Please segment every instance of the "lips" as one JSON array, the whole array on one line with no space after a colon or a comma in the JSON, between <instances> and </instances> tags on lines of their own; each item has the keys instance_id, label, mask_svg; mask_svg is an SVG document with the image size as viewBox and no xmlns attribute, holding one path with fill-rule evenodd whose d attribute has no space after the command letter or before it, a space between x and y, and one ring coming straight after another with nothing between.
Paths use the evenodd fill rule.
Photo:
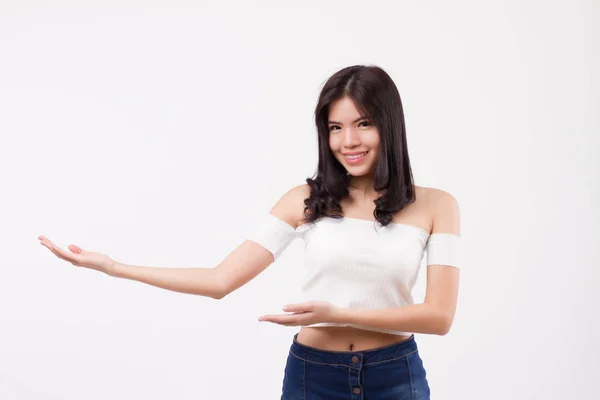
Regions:
<instances>
[{"instance_id":1,"label":"lips","mask_svg":"<svg viewBox=\"0 0 600 400\"><path fill-rule=\"evenodd\" d=\"M360 153L354 153L351 155L349 154L345 154L345 159L347 163L352 164L358 163L365 159L365 157L368 152L364 152Z\"/></svg>"},{"instance_id":2,"label":"lips","mask_svg":"<svg viewBox=\"0 0 600 400\"><path fill-rule=\"evenodd\" d=\"M347 158L351 158L353 159L358 158L362 156L366 155L366 152L362 153L360 153L353 155L355 154L351 155L346 155Z\"/></svg>"}]
</instances>

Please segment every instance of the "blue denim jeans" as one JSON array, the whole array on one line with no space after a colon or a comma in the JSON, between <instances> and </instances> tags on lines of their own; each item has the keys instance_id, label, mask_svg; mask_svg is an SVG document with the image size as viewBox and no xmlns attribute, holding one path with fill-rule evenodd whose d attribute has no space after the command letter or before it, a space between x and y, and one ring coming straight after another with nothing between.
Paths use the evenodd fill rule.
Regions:
<instances>
[{"instance_id":1,"label":"blue denim jeans","mask_svg":"<svg viewBox=\"0 0 600 400\"><path fill-rule=\"evenodd\" d=\"M291 345L285 368L281 400L430 400L430 391L425 370L413 335L407 340L383 347L355 352L335 351L327 351L304 345L298 342L295 334Z\"/></svg>"}]
</instances>

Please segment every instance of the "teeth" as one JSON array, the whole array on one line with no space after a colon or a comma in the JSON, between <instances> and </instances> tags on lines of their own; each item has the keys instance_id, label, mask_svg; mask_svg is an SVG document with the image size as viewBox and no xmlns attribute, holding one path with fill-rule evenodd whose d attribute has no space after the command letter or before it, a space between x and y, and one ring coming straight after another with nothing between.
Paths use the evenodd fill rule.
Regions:
<instances>
[{"instance_id":1,"label":"teeth","mask_svg":"<svg viewBox=\"0 0 600 400\"><path fill-rule=\"evenodd\" d=\"M349 159L356 159L361 157L365 155L366 153L367 152L360 154L352 156L347 155L346 157Z\"/></svg>"}]
</instances>

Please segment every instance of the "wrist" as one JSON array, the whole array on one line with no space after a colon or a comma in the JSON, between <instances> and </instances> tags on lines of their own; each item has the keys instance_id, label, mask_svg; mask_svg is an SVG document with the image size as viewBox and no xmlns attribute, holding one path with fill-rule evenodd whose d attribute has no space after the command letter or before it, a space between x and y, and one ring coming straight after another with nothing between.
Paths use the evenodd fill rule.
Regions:
<instances>
[{"instance_id":1,"label":"wrist","mask_svg":"<svg viewBox=\"0 0 600 400\"><path fill-rule=\"evenodd\" d=\"M337 307L334 312L332 317L332 321L330 322L339 323L346 323L350 322L350 317L352 310L348 308L341 307Z\"/></svg>"},{"instance_id":2,"label":"wrist","mask_svg":"<svg viewBox=\"0 0 600 400\"><path fill-rule=\"evenodd\" d=\"M126 266L120 262L114 261L109 271L110 271L109 275L113 277L120 278L124 278L124 270Z\"/></svg>"}]
</instances>

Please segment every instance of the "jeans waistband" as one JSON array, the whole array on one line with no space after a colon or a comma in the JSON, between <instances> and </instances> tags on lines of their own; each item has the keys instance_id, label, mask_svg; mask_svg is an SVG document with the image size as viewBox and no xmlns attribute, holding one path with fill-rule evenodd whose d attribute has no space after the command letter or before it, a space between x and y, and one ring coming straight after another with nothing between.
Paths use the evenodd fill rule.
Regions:
<instances>
[{"instance_id":1,"label":"jeans waistband","mask_svg":"<svg viewBox=\"0 0 600 400\"><path fill-rule=\"evenodd\" d=\"M293 342L290 348L290 352L295 356L306 361L331 365L344 365L350 367L359 368L363 366L389 361L407 356L418 351L417 344L413 333L410 338L400 342L389 345L367 350L357 351L331 351L319 349L302 344L297 341L298 332L293 337Z\"/></svg>"}]
</instances>

